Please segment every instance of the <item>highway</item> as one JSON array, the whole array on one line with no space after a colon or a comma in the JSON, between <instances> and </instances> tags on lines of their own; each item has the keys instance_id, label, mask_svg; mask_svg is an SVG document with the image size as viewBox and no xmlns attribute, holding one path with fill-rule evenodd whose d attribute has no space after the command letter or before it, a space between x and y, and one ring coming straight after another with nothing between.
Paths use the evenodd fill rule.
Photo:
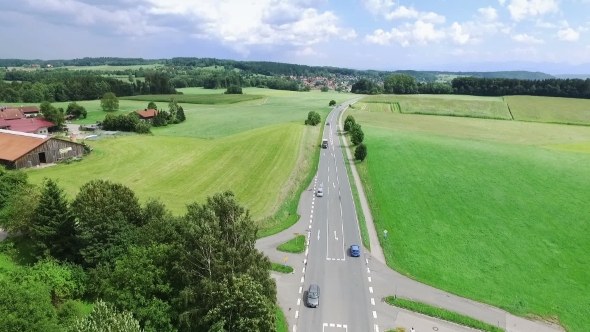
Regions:
<instances>
[{"instance_id":1,"label":"highway","mask_svg":"<svg viewBox=\"0 0 590 332\"><path fill-rule=\"evenodd\" d=\"M353 244L361 245L360 231L350 185L338 133L338 116L352 100L334 108L327 118L323 138L329 141L328 148L321 151L317 177L314 183L314 191L322 186L325 196L312 198L312 212L310 216L308 253L301 296L301 304L296 331L322 331L327 332L350 331L375 331L374 320L377 313L371 309L374 301L370 279L363 251L360 257L350 257L349 247ZM306 291L312 283L320 286L320 304L318 308L309 308L305 306Z\"/></svg>"}]
</instances>

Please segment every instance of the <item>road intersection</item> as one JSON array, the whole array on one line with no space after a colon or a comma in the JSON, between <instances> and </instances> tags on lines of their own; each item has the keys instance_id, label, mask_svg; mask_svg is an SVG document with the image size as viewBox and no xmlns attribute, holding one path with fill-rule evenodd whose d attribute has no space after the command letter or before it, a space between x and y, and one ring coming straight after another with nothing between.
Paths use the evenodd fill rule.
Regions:
<instances>
[{"instance_id":1,"label":"road intersection","mask_svg":"<svg viewBox=\"0 0 590 332\"><path fill-rule=\"evenodd\" d=\"M358 188L363 188L353 167L354 180L348 177L338 129L339 116L349 105L361 98L356 98L334 108L327 117L323 137L329 141L328 149L321 149L318 171L314 179L300 199L298 214L302 216L298 223L285 231L257 241L256 247L265 253L274 262L286 262L294 268L293 274L273 273L278 289L278 302L286 315L291 331L353 332L384 331L401 327L409 331L412 326L416 331L465 332L474 330L462 326L390 306L383 301L385 296L398 295L455 311L503 328L510 332L547 332L564 331L559 328L513 316L499 309L447 293L405 277L390 269L385 263L371 220L366 221L374 234L370 237L375 256L361 245L360 230L351 188L350 181L355 181ZM281 253L276 250L277 246L293 238L295 234L306 234L306 248L304 254L296 255ZM310 284L317 284L321 287L319 308L309 308L305 306L306 291ZM354 244L361 246L361 257L351 257L348 248ZM368 209L365 196L361 195L362 210ZM323 197L316 197L316 190L321 187L324 192ZM345 149L350 160L350 151Z\"/></svg>"}]
</instances>

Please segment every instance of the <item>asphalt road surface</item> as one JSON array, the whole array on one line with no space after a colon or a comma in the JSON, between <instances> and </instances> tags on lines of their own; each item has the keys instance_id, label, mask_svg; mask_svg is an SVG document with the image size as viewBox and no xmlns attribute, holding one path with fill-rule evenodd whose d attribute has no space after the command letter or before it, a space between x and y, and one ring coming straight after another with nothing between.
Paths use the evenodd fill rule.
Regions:
<instances>
[{"instance_id":1,"label":"asphalt road surface","mask_svg":"<svg viewBox=\"0 0 590 332\"><path fill-rule=\"evenodd\" d=\"M328 149L322 149L320 159L315 189L323 187L324 197L315 197L309 228L309 243L305 275L301 297L302 304L298 318L297 331L322 331L326 332L349 331L375 331L374 320L377 313L371 309L375 300L372 296L372 290L364 256L351 258L349 249L352 244L361 245L360 231L350 185L338 133L338 116L351 101L334 108L327 118L323 138L329 141ZM320 286L320 305L316 308L310 308L305 305L307 290L312 283Z\"/></svg>"}]
</instances>

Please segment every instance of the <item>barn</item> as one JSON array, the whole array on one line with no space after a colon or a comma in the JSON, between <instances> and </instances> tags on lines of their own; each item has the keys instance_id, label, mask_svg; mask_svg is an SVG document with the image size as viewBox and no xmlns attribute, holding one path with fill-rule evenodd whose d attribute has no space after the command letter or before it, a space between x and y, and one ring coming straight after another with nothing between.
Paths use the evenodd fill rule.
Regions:
<instances>
[{"instance_id":1,"label":"barn","mask_svg":"<svg viewBox=\"0 0 590 332\"><path fill-rule=\"evenodd\" d=\"M0 165L3 165L10 169L17 169L40 166L74 157L81 157L84 153L84 145L79 143L50 137L43 135L31 134L8 130L0 130Z\"/></svg>"}]
</instances>

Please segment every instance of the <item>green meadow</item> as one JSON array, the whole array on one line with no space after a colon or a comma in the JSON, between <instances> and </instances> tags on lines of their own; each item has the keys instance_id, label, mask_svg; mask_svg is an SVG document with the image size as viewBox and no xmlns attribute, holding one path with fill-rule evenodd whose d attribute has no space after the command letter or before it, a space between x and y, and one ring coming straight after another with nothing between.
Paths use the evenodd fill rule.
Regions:
<instances>
[{"instance_id":1,"label":"green meadow","mask_svg":"<svg viewBox=\"0 0 590 332\"><path fill-rule=\"evenodd\" d=\"M377 112L355 107L348 112L362 125L369 154L365 161L357 164L371 208L378 234L388 229L388 239L380 238L389 266L412 278L452 293L496 306L518 315L539 317L560 323L569 331L586 331L590 321L590 273L586 260L590 253L590 226L589 217L590 177L587 170L590 163L590 127L580 126Z\"/></svg>"},{"instance_id":2,"label":"green meadow","mask_svg":"<svg viewBox=\"0 0 590 332\"><path fill-rule=\"evenodd\" d=\"M556 123L584 125L590 125L590 100L586 99L563 98L549 97L525 96L507 96L505 99L509 106L515 120Z\"/></svg>"},{"instance_id":3,"label":"green meadow","mask_svg":"<svg viewBox=\"0 0 590 332\"><path fill-rule=\"evenodd\" d=\"M128 135L86 142L95 150L81 162L27 171L33 183L40 183L45 176L56 179L72 198L83 183L93 179L105 179L122 183L134 190L142 203L149 198L160 198L176 215L184 212L186 204L196 201L202 202L207 196L223 190L232 190L243 205L249 208L254 218L259 224L262 235L269 235L290 226L297 218L290 218L295 212L301 187L306 185L317 164L318 144L322 126L310 127L303 124L308 112L313 109L325 117L331 108L326 105L332 99L342 102L350 98L350 94L311 92L277 92L265 89L252 89L264 97L255 104L206 105L182 103L187 120L180 124L152 128L153 135ZM100 110L98 101L79 102L88 109L88 120L103 119L106 113ZM149 98L143 101L120 100L120 113L146 108ZM156 102L159 108L167 109L167 103ZM194 96L208 96L203 93ZM249 95L255 94L247 90Z\"/></svg>"}]
</instances>

